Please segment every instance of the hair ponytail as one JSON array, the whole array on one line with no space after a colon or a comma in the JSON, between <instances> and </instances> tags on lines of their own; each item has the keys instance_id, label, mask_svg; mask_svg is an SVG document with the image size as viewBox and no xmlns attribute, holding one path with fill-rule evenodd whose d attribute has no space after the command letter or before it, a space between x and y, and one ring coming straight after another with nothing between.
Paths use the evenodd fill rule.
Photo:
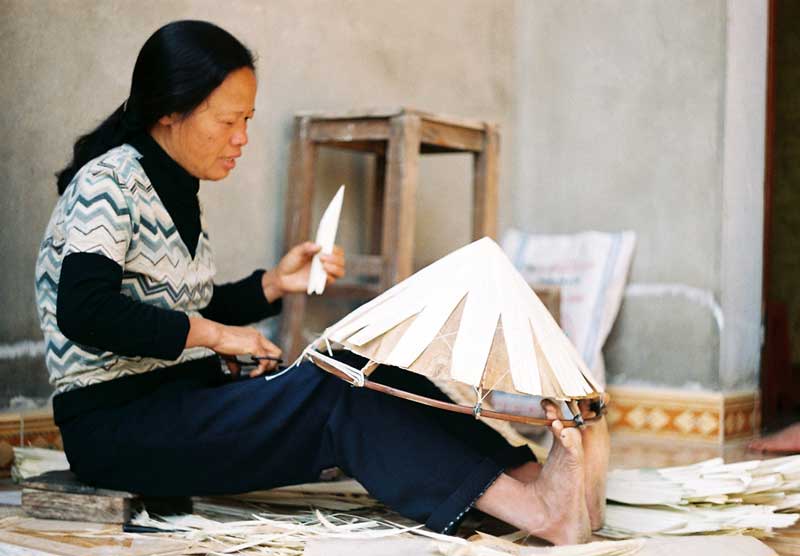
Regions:
<instances>
[{"instance_id":1,"label":"hair ponytail","mask_svg":"<svg viewBox=\"0 0 800 556\"><path fill-rule=\"evenodd\" d=\"M96 128L88 133L79 137L73 146L73 157L70 163L56 174L58 191L59 195L63 193L76 173L83 165L112 148L122 144L125 140L125 130L122 124L125 105L121 105Z\"/></svg>"},{"instance_id":2,"label":"hair ponytail","mask_svg":"<svg viewBox=\"0 0 800 556\"><path fill-rule=\"evenodd\" d=\"M89 161L126 142L134 133L150 129L162 116L175 113L188 114L222 83L229 73L244 66L254 69L254 56L245 46L228 32L210 23L202 21L185 20L170 23L160 28L146 41L138 55L134 69L129 98L92 131L78 138L73 147L73 157L70 163L56 174L59 195L63 193L79 170Z\"/></svg>"}]
</instances>

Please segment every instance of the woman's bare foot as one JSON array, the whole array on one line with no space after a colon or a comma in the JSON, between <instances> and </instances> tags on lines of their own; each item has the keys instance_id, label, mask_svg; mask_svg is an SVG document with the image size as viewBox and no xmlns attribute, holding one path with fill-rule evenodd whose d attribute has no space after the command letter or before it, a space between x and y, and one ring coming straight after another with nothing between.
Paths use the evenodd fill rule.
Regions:
<instances>
[{"instance_id":1,"label":"woman's bare foot","mask_svg":"<svg viewBox=\"0 0 800 556\"><path fill-rule=\"evenodd\" d=\"M792 425L764 438L755 440L749 443L748 447L750 450L770 452L795 453L800 452L800 423L796 423Z\"/></svg>"},{"instance_id":2,"label":"woman's bare foot","mask_svg":"<svg viewBox=\"0 0 800 556\"><path fill-rule=\"evenodd\" d=\"M506 474L501 475L476 503L476 508L524 530L533 535L556 544L579 544L587 541L591 534L585 499L583 452L580 433L575 429L565 429L559 421L552 426L554 437L553 447L546 462L533 482L521 482Z\"/></svg>"},{"instance_id":3,"label":"woman's bare foot","mask_svg":"<svg viewBox=\"0 0 800 556\"><path fill-rule=\"evenodd\" d=\"M600 529L604 525L606 502L606 486L610 452L610 438L607 423L605 416L600 416L600 420L589 422L581 430L585 461L586 499L591 525L593 531ZM596 417L595 411L591 409L589 400L584 400L579 403L579 407L586 420Z\"/></svg>"},{"instance_id":4,"label":"woman's bare foot","mask_svg":"<svg viewBox=\"0 0 800 556\"><path fill-rule=\"evenodd\" d=\"M605 417L579 428L580 432L584 454L584 467L585 501L589 517L591 530L599 530L604 523L606 498L606 484L610 442ZM560 407L550 400L543 400L542 405L548 419L563 419ZM578 405L585 419L590 419L596 416L595 412L589 407L590 401L584 400Z\"/></svg>"},{"instance_id":5,"label":"woman's bare foot","mask_svg":"<svg viewBox=\"0 0 800 556\"><path fill-rule=\"evenodd\" d=\"M551 518L540 532L531 531L534 535L550 540L555 544L576 544L588 541L591 534L589 517L584 495L586 489L584 468L585 462L581 435L576 428L565 429L560 421L555 421L551 427L554 436L553 445L539 476L535 481L526 485L542 499Z\"/></svg>"},{"instance_id":6,"label":"woman's bare foot","mask_svg":"<svg viewBox=\"0 0 800 556\"><path fill-rule=\"evenodd\" d=\"M507 469L506 472L508 475L521 482L526 483L535 481L541 473L542 468L542 464L537 462L531 461L514 468Z\"/></svg>"}]
</instances>

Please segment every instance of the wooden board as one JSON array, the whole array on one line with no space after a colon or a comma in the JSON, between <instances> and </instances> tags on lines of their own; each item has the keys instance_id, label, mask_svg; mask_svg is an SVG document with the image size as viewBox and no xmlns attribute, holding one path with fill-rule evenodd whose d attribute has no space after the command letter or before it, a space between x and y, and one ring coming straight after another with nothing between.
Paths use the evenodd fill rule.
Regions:
<instances>
[{"instance_id":1,"label":"wooden board","mask_svg":"<svg viewBox=\"0 0 800 556\"><path fill-rule=\"evenodd\" d=\"M428 121L441 123L449 125L482 130L487 124L482 120L442 114L435 114L408 107L397 106L399 107L391 107L359 109L343 111L302 111L295 113L296 117L306 117L312 120L373 119L390 118L405 115L413 115Z\"/></svg>"},{"instance_id":2,"label":"wooden board","mask_svg":"<svg viewBox=\"0 0 800 556\"><path fill-rule=\"evenodd\" d=\"M61 470L57 471L50 471L28 479L21 483L24 488L66 493L113 497L130 499L137 497L133 494L128 492L106 489L95 488L78 480L76 476L69 470Z\"/></svg>"},{"instance_id":3,"label":"wooden board","mask_svg":"<svg viewBox=\"0 0 800 556\"><path fill-rule=\"evenodd\" d=\"M24 488L22 492L22 508L29 515L35 518L83 521L98 523L122 524L129 520L137 500L134 498L119 496L80 494Z\"/></svg>"},{"instance_id":4,"label":"wooden board","mask_svg":"<svg viewBox=\"0 0 800 556\"><path fill-rule=\"evenodd\" d=\"M73 473L67 470L51 471L23 481L22 508L28 515L38 518L88 522L121 524L129 520L133 511L145 506L152 514L169 515L179 513L191 513L193 508L191 499L187 497L142 497L129 492L98 488L81 482Z\"/></svg>"},{"instance_id":5,"label":"wooden board","mask_svg":"<svg viewBox=\"0 0 800 556\"><path fill-rule=\"evenodd\" d=\"M380 260L378 271L373 273L378 278L377 291L385 290L413 273L414 224L416 209L416 193L420 155L453 152L472 153L474 161L472 228L475 239L485 236L496 237L499 132L496 125L483 121L425 112L406 107L394 107L333 112L304 111L295 114L284 241L285 250L309 238L315 174L314 167L318 148L331 147L372 153L376 159L373 193L369 204L372 214L367 220L371 233L369 253ZM301 351L301 328L307 300L303 295L292 294L284 297L284 309L281 324L280 343L288 359L295 359ZM351 279L330 292L338 297L361 298L364 294L374 295L372 286L365 290Z\"/></svg>"}]
</instances>

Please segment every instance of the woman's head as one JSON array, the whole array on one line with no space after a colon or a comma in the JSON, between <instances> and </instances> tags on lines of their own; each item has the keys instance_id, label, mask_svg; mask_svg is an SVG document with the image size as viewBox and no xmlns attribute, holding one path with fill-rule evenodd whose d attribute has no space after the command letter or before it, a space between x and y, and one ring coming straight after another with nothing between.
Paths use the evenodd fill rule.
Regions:
<instances>
[{"instance_id":1,"label":"woman's head","mask_svg":"<svg viewBox=\"0 0 800 556\"><path fill-rule=\"evenodd\" d=\"M189 113L177 112L162 116L151 129L151 134L173 159L195 177L207 180L218 180L226 177L235 165L235 159L241 156L242 147L248 142L247 131L247 121L253 116L256 91L256 78L251 68L243 67L231 72L219 86L195 108Z\"/></svg>"},{"instance_id":2,"label":"woman's head","mask_svg":"<svg viewBox=\"0 0 800 556\"><path fill-rule=\"evenodd\" d=\"M122 143L133 134L142 131L155 132L164 126L176 132L172 138L186 140L190 129L209 132L209 127L189 127L189 123L204 123L196 120L201 114L211 115L215 98L221 92L231 93L242 107L246 104L242 90L252 86L253 100L255 93L254 59L250 51L239 41L226 31L208 22L187 20L172 22L158 29L143 45L135 65L128 99L96 129L78 139L75 145L72 162L58 174L58 189L61 194L80 167L93 158ZM238 150L235 145L219 151L221 156L234 156ZM204 179L219 179L225 176L214 170L213 175L196 175ZM229 94L215 100L230 101ZM248 113L241 118L252 116L252 101ZM193 174L196 168L185 168Z\"/></svg>"}]
</instances>

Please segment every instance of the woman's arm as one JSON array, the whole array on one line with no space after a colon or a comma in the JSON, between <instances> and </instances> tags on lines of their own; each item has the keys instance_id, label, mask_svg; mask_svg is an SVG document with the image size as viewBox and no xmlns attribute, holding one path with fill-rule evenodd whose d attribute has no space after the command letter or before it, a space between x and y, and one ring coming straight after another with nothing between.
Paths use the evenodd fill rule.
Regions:
<instances>
[{"instance_id":1,"label":"woman's arm","mask_svg":"<svg viewBox=\"0 0 800 556\"><path fill-rule=\"evenodd\" d=\"M281 355L281 350L266 338L257 330L251 327L227 326L202 317L189 317L190 327L186 341L186 348L201 346L207 347L221 355L233 355L248 354L258 356L269 356L277 360ZM250 372L250 376L257 376L265 372L274 370L279 363L275 360L261 360L257 369ZM227 362L228 366L232 373L238 374L240 370L239 364L235 362Z\"/></svg>"},{"instance_id":2,"label":"woman's arm","mask_svg":"<svg viewBox=\"0 0 800 556\"><path fill-rule=\"evenodd\" d=\"M281 351L254 328L224 325L202 317L189 317L183 312L161 308L150 304L136 301L120 293L122 270L114 261L96 253L73 253L64 258L59 282L56 313L59 329L67 338L82 345L127 356L151 357L174 360L187 348L203 346L223 355L252 355L280 357ZM258 369L250 374L257 375L276 367L275 361L262 361Z\"/></svg>"},{"instance_id":3,"label":"woman's arm","mask_svg":"<svg viewBox=\"0 0 800 556\"><path fill-rule=\"evenodd\" d=\"M214 286L213 296L208 306L200 311L205 318L224 324L241 325L259 321L280 313L282 306L282 298L285 293L306 292L311 261L320 248L311 242L307 242L294 247L284 256L276 267L268 271L257 270L248 277L237 282ZM328 284L344 276L344 254L341 248L336 246L332 254L321 256L323 267L328 274Z\"/></svg>"},{"instance_id":4,"label":"woman's arm","mask_svg":"<svg viewBox=\"0 0 800 556\"><path fill-rule=\"evenodd\" d=\"M275 268L263 274L261 282L264 297L271 302L274 302L287 293L305 293L307 289L312 261L314 257L320 250L320 246L309 241L292 247L281 260ZM336 244L331 254L320 254L320 260L327 275L327 284L331 284L345 276L345 255L343 249Z\"/></svg>"},{"instance_id":5,"label":"woman's arm","mask_svg":"<svg viewBox=\"0 0 800 556\"><path fill-rule=\"evenodd\" d=\"M258 270L240 281L219 285L215 284L212 298L208 306L199 312L206 318L223 324L236 325L243 325L262 320L280 313L282 306L280 296L270 298L266 296L261 282L266 271Z\"/></svg>"},{"instance_id":6,"label":"woman's arm","mask_svg":"<svg viewBox=\"0 0 800 556\"><path fill-rule=\"evenodd\" d=\"M127 356L152 357L171 360L177 359L183 350L190 325L186 313L167 309L136 301L120 293L123 272L121 267L111 259L96 253L71 253L63 259L58 287L56 316L59 329L70 340L86 346Z\"/></svg>"}]
</instances>

